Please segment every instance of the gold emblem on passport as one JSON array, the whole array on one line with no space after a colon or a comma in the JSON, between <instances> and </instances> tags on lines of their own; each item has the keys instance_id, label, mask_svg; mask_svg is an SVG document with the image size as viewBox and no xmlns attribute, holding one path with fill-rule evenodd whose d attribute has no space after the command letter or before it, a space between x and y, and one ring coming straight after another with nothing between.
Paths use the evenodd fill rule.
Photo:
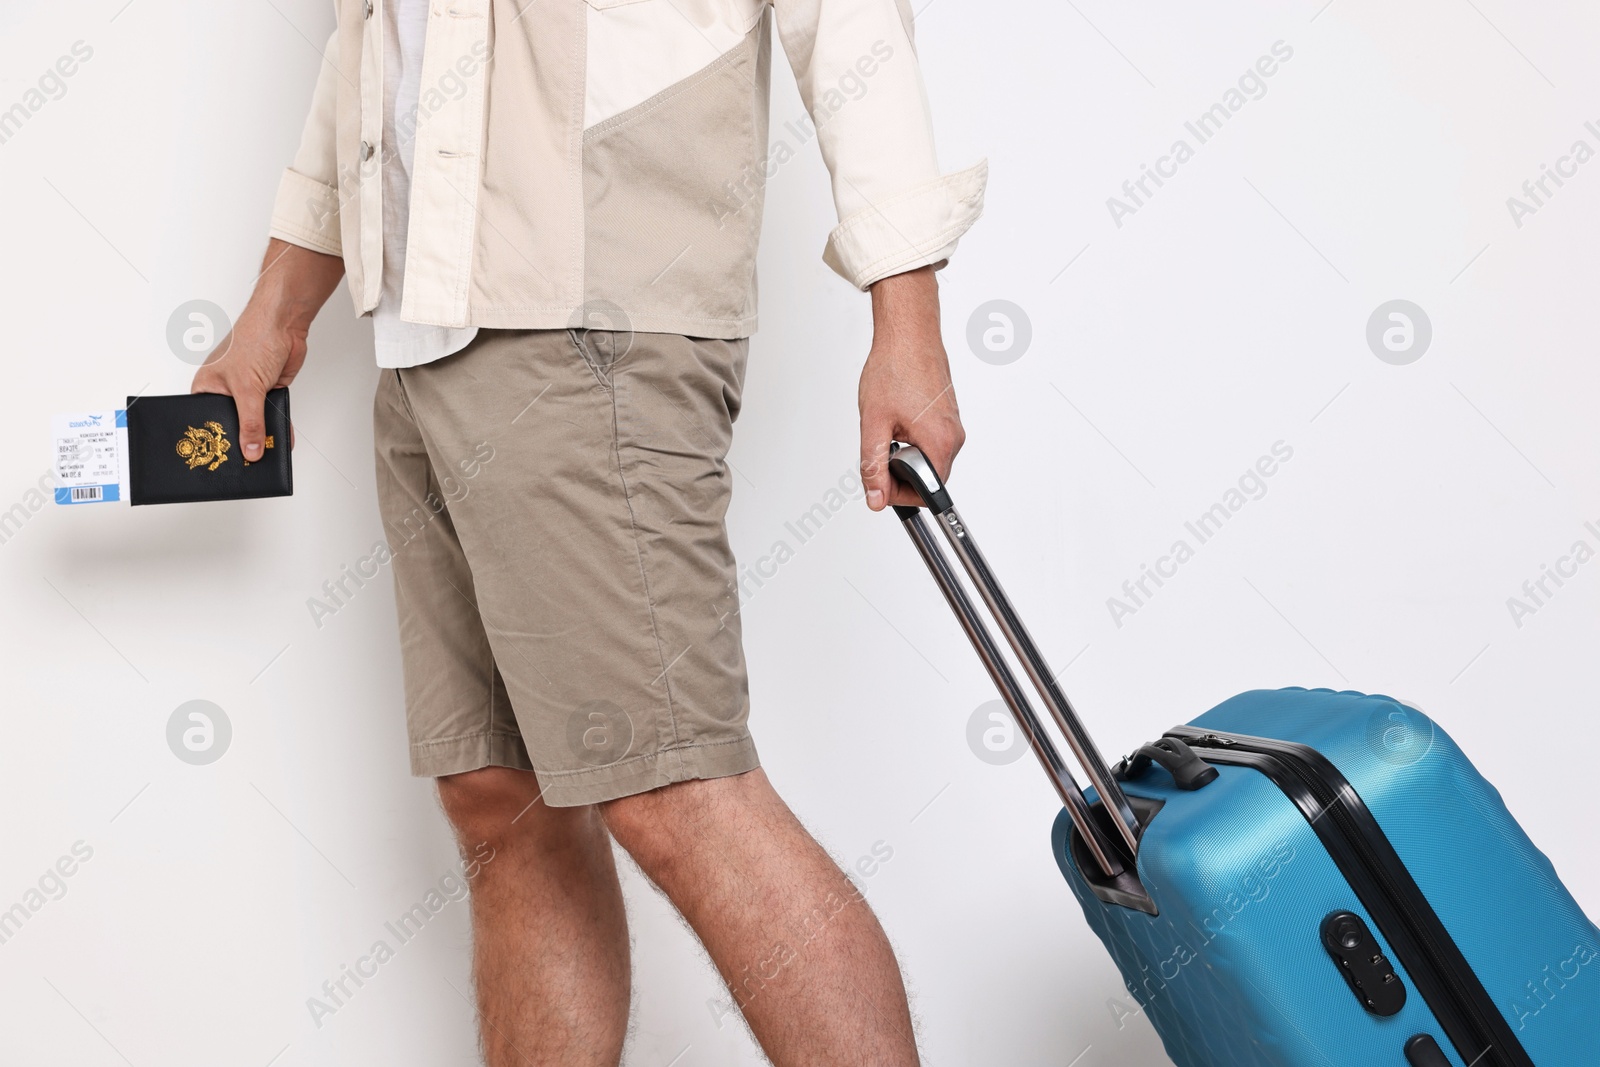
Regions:
<instances>
[{"instance_id":1,"label":"gold emblem on passport","mask_svg":"<svg viewBox=\"0 0 1600 1067\"><path fill-rule=\"evenodd\" d=\"M176 443L176 451L191 470L204 466L210 471L215 471L228 458L227 453L231 447L222 425L214 421L207 421L202 428L188 427L184 436Z\"/></svg>"}]
</instances>

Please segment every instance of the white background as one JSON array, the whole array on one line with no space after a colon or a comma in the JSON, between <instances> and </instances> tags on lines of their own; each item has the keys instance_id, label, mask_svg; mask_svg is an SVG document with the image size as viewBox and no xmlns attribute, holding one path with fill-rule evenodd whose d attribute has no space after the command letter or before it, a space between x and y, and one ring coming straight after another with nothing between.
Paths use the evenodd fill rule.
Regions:
<instances>
[{"instance_id":1,"label":"white background","mask_svg":"<svg viewBox=\"0 0 1600 1067\"><path fill-rule=\"evenodd\" d=\"M990 158L988 209L944 275L947 345L970 438L953 489L1108 752L1125 751L1241 689L1292 684L1361 688L1413 699L1476 758L1592 915L1600 913L1593 786L1600 562L1589 563L1519 629L1505 602L1600 520L1594 308L1600 161L1591 162L1518 228L1505 202L1598 121L1594 9L1571 3L1450 0L1128 5L929 1L917 24L946 169ZM473 1063L466 906L454 903L318 1030L305 1003L456 861L428 783L408 778L392 597L380 580L317 630L305 601L380 538L370 461L371 339L341 290L318 321L294 399L299 438L293 499L179 508L43 507L0 546L5 735L0 746L0 909L15 903L80 839L94 854L0 951L0 1059L11 1065ZM883 841L894 854L865 887L904 960L929 1064L1161 1064L1159 1044L1142 1019L1119 1031L1107 1002L1124 994L1048 854L1054 799L1030 760L991 767L968 750L967 718L993 694L894 521L852 504L766 583L745 609L756 735L770 774L806 823L847 864ZM240 309L260 256L272 190L297 140L331 17L322 1L7 3L0 17L0 109L81 39L94 56L0 151L0 309L8 361L0 403L0 510L19 502L47 466L50 413L116 406L129 392L185 392L192 370L167 350L166 318L190 298ZM753 344L731 528L741 559L752 563L856 461L855 378L869 339L868 305L818 260L832 214L821 164L811 147L772 180L762 261L763 327ZM759 1058L737 1021L714 1019L715 975L664 902L628 874L637 970L632 1067L748 1064ZM1105 604L1280 439L1295 452L1255 500L1120 629ZM1115 226L1105 203L1281 39L1294 58L1137 213ZM219 763L193 768L167 749L167 717L195 697L224 707L235 735ZM1012 300L1031 318L1032 346L1009 366L980 362L965 341L968 316L989 299ZM1366 346L1368 315L1395 297L1426 309L1435 337L1419 362L1389 366ZM773 131L801 108L779 57Z\"/></svg>"}]
</instances>

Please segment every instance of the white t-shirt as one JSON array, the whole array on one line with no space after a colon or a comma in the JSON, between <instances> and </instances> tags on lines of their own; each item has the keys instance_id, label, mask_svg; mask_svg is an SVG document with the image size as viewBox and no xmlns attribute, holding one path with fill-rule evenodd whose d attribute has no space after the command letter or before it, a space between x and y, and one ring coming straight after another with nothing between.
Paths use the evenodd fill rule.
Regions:
<instances>
[{"instance_id":1,"label":"white t-shirt","mask_svg":"<svg viewBox=\"0 0 1600 1067\"><path fill-rule=\"evenodd\" d=\"M454 328L407 322L401 318L402 297L420 84L429 7L429 0L388 0L383 5L384 25L383 212L383 263L380 299L373 313L377 364L389 368L418 366L464 349L477 333L476 327Z\"/></svg>"}]
</instances>

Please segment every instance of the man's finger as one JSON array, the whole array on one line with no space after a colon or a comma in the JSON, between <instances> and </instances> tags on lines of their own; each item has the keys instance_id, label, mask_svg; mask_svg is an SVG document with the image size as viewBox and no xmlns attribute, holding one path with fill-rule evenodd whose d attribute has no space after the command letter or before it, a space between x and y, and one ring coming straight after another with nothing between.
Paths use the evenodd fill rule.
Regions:
<instances>
[{"instance_id":1,"label":"man's finger","mask_svg":"<svg viewBox=\"0 0 1600 1067\"><path fill-rule=\"evenodd\" d=\"M892 506L922 507L924 503L918 493L913 489L896 481L893 487L887 502Z\"/></svg>"},{"instance_id":2,"label":"man's finger","mask_svg":"<svg viewBox=\"0 0 1600 1067\"><path fill-rule=\"evenodd\" d=\"M265 437L264 410L264 394L256 390L242 391L234 393L240 424L240 436L244 459L248 462L257 462L263 454Z\"/></svg>"}]
</instances>

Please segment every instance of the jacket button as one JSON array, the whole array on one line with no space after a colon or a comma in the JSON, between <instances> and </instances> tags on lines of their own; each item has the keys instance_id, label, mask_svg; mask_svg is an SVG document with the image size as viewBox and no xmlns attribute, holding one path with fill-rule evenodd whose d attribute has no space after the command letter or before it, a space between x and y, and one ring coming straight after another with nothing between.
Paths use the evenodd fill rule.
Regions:
<instances>
[{"instance_id":1,"label":"jacket button","mask_svg":"<svg viewBox=\"0 0 1600 1067\"><path fill-rule=\"evenodd\" d=\"M371 159L374 153L374 147L369 141L362 141L360 147L360 157L362 161L367 161Z\"/></svg>"},{"instance_id":2,"label":"jacket button","mask_svg":"<svg viewBox=\"0 0 1600 1067\"><path fill-rule=\"evenodd\" d=\"M369 19L372 15L374 10L372 0L364 0L363 13L363 19Z\"/></svg>"}]
</instances>

